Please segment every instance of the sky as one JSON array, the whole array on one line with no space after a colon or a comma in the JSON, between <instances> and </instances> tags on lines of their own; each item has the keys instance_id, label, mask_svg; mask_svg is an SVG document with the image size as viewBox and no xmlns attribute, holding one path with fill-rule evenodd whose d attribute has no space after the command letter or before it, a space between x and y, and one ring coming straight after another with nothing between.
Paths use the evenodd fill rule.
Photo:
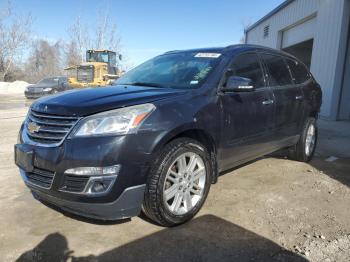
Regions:
<instances>
[{"instance_id":1,"label":"sky","mask_svg":"<svg viewBox=\"0 0 350 262\"><path fill-rule=\"evenodd\" d=\"M132 65L136 65L159 54L172 50L207 47L225 46L238 43L243 34L244 26L254 23L273 9L283 2L283 0L246 0L242 1L234 0L145 0L114 0L45 0L12 0L13 7L18 14L23 15L29 12L34 17L33 32L36 37L45 38L51 41L68 40L68 28L79 14L83 22L93 27L97 19L98 9L105 8L109 10L109 14L113 23L117 24L119 34L121 38L122 53L126 61ZM0 0L0 7L5 4L8 0Z\"/></svg>"}]
</instances>

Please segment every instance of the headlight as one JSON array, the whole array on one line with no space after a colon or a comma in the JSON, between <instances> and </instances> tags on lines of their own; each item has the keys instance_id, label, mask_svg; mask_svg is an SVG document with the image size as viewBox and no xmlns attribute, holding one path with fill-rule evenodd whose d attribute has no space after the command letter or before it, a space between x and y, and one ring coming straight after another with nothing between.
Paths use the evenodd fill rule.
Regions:
<instances>
[{"instance_id":1,"label":"headlight","mask_svg":"<svg viewBox=\"0 0 350 262\"><path fill-rule=\"evenodd\" d=\"M26 86L25 89L26 92L30 91L29 90L29 86Z\"/></svg>"},{"instance_id":2,"label":"headlight","mask_svg":"<svg viewBox=\"0 0 350 262\"><path fill-rule=\"evenodd\" d=\"M43 88L44 93L45 92L49 92L52 91L52 88Z\"/></svg>"},{"instance_id":3,"label":"headlight","mask_svg":"<svg viewBox=\"0 0 350 262\"><path fill-rule=\"evenodd\" d=\"M84 136L114 134L122 135L123 134L134 133L143 121L154 111L156 107L152 104L141 104L143 105L129 106L131 107L122 108L105 112L90 116L82 120L79 124L75 132L73 132L73 136L79 137Z\"/></svg>"}]
</instances>

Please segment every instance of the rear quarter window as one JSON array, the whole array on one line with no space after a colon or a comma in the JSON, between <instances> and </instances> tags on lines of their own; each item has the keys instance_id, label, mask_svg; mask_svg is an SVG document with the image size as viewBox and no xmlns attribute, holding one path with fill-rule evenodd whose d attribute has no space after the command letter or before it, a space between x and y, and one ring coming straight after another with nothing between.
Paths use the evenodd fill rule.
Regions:
<instances>
[{"instance_id":1,"label":"rear quarter window","mask_svg":"<svg viewBox=\"0 0 350 262\"><path fill-rule=\"evenodd\" d=\"M261 56L267 68L269 75L269 80L270 86L282 86L289 85L293 84L293 82L289 71L286 63L282 56L266 54L261 54Z\"/></svg>"},{"instance_id":2,"label":"rear quarter window","mask_svg":"<svg viewBox=\"0 0 350 262\"><path fill-rule=\"evenodd\" d=\"M287 59L287 63L291 71L293 79L296 84L301 84L305 82L310 79L310 75L307 68L301 63L295 60L289 59Z\"/></svg>"}]
</instances>

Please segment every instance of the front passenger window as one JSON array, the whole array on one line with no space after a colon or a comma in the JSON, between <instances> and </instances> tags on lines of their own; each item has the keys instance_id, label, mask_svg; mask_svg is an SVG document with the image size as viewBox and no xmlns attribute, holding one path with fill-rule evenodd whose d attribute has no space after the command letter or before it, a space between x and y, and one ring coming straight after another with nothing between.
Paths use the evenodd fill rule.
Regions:
<instances>
[{"instance_id":1,"label":"front passenger window","mask_svg":"<svg viewBox=\"0 0 350 262\"><path fill-rule=\"evenodd\" d=\"M257 88L265 86L264 81L264 79L261 67L258 58L256 54L250 53L252 54L244 54L240 55L236 58L234 60L231 66L232 74L234 76L242 77L251 79L253 84L255 88Z\"/></svg>"}]
</instances>

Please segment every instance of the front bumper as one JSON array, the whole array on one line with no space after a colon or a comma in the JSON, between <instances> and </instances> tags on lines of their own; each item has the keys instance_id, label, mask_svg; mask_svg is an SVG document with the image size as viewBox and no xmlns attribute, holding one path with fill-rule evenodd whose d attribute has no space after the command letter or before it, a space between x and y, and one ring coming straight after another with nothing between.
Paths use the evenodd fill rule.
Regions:
<instances>
[{"instance_id":1,"label":"front bumper","mask_svg":"<svg viewBox=\"0 0 350 262\"><path fill-rule=\"evenodd\" d=\"M24 146L33 153L33 162L34 170L30 171L24 171L24 168L20 166L21 175L25 183L39 200L50 203L66 211L87 217L104 220L110 220L121 219L138 215L141 209L149 164L151 161L151 154L145 150L145 146L140 141L147 141L142 134L138 137L130 136L90 137L83 138L65 139L62 144L51 147L42 146L29 143L28 138L22 126L19 143ZM66 183L67 177L66 170L71 168L82 167L99 167L112 166L115 165L120 165L120 169L116 179L112 187L106 194L98 195L85 195L80 192L67 191ZM43 180L39 184L38 180ZM82 178L76 175L76 178Z\"/></svg>"},{"instance_id":2,"label":"front bumper","mask_svg":"<svg viewBox=\"0 0 350 262\"><path fill-rule=\"evenodd\" d=\"M26 98L31 99L36 99L46 95L48 95L51 93L48 91L37 92L29 91L25 91L24 94Z\"/></svg>"},{"instance_id":3,"label":"front bumper","mask_svg":"<svg viewBox=\"0 0 350 262\"><path fill-rule=\"evenodd\" d=\"M141 204L143 200L145 185L140 185L138 186L130 187L124 190L122 194L115 201L108 203L85 203L65 200L48 194L46 194L40 191L32 190L34 197L43 202L51 204L65 211L85 217L102 220L114 220L123 219L131 217L136 216L140 213L141 209Z\"/></svg>"}]
</instances>

